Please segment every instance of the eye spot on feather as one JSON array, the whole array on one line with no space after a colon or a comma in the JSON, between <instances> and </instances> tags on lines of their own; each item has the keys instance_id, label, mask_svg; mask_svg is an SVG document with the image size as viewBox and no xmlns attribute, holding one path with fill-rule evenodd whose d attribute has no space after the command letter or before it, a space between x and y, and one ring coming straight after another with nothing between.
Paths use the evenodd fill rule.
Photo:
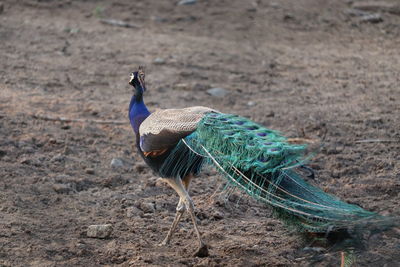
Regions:
<instances>
[{"instance_id":1,"label":"eye spot on feather","mask_svg":"<svg viewBox=\"0 0 400 267\"><path fill-rule=\"evenodd\" d=\"M209 115L209 116L213 118L217 117L217 114L213 113Z\"/></svg>"},{"instance_id":2,"label":"eye spot on feather","mask_svg":"<svg viewBox=\"0 0 400 267\"><path fill-rule=\"evenodd\" d=\"M238 125L242 125L246 122L244 121L236 121L235 124Z\"/></svg>"},{"instance_id":3,"label":"eye spot on feather","mask_svg":"<svg viewBox=\"0 0 400 267\"><path fill-rule=\"evenodd\" d=\"M267 136L267 133L261 132L262 133L257 133L257 135L263 137Z\"/></svg>"},{"instance_id":4,"label":"eye spot on feather","mask_svg":"<svg viewBox=\"0 0 400 267\"><path fill-rule=\"evenodd\" d=\"M248 146L254 146L256 144L254 142L250 142L249 141Z\"/></svg>"},{"instance_id":5,"label":"eye spot on feather","mask_svg":"<svg viewBox=\"0 0 400 267\"><path fill-rule=\"evenodd\" d=\"M255 130L259 128L256 126L249 126L251 127L246 127L246 130Z\"/></svg>"},{"instance_id":6,"label":"eye spot on feather","mask_svg":"<svg viewBox=\"0 0 400 267\"><path fill-rule=\"evenodd\" d=\"M273 144L273 142L267 142L263 143L264 145L268 146Z\"/></svg>"},{"instance_id":7,"label":"eye spot on feather","mask_svg":"<svg viewBox=\"0 0 400 267\"><path fill-rule=\"evenodd\" d=\"M225 118L221 118L220 121L227 121L229 120Z\"/></svg>"},{"instance_id":8,"label":"eye spot on feather","mask_svg":"<svg viewBox=\"0 0 400 267\"><path fill-rule=\"evenodd\" d=\"M274 148L271 148L270 151L274 152L279 151L282 149L278 147Z\"/></svg>"},{"instance_id":9,"label":"eye spot on feather","mask_svg":"<svg viewBox=\"0 0 400 267\"><path fill-rule=\"evenodd\" d=\"M262 156L260 156L260 158L259 156L257 160L260 162L264 163L268 161L268 158L266 158Z\"/></svg>"}]
</instances>

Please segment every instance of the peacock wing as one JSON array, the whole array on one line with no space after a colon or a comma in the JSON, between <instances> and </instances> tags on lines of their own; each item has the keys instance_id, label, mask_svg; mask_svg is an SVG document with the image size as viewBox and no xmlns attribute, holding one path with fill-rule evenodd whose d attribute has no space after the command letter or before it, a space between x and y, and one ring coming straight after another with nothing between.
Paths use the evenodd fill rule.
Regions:
<instances>
[{"instance_id":1,"label":"peacock wing","mask_svg":"<svg viewBox=\"0 0 400 267\"><path fill-rule=\"evenodd\" d=\"M170 109L154 111L141 125L139 129L140 139L140 149L147 155L152 153L156 154L161 153L174 146L183 138L195 131L197 127L197 125L204 116L204 114L216 111L207 107L198 106L194 107L179 109Z\"/></svg>"}]
</instances>

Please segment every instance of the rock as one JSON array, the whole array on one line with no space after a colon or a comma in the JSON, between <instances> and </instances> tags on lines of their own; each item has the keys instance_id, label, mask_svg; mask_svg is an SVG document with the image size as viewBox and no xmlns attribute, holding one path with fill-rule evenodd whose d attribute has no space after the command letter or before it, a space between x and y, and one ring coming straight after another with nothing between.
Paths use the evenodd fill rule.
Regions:
<instances>
[{"instance_id":1,"label":"rock","mask_svg":"<svg viewBox=\"0 0 400 267\"><path fill-rule=\"evenodd\" d=\"M138 173L144 173L146 171L147 167L145 164L140 163L135 166L135 171Z\"/></svg>"},{"instance_id":2,"label":"rock","mask_svg":"<svg viewBox=\"0 0 400 267\"><path fill-rule=\"evenodd\" d=\"M197 0L182 0L178 2L178 5L192 5L197 3Z\"/></svg>"},{"instance_id":3,"label":"rock","mask_svg":"<svg viewBox=\"0 0 400 267\"><path fill-rule=\"evenodd\" d=\"M166 18L157 16L153 16L150 18L154 21L161 23L167 22L169 20Z\"/></svg>"},{"instance_id":4,"label":"rock","mask_svg":"<svg viewBox=\"0 0 400 267\"><path fill-rule=\"evenodd\" d=\"M103 180L102 184L106 187L111 188L127 184L129 181L121 176L122 175L114 175L112 176L107 178Z\"/></svg>"},{"instance_id":5,"label":"rock","mask_svg":"<svg viewBox=\"0 0 400 267\"><path fill-rule=\"evenodd\" d=\"M91 175L95 174L95 173L94 169L90 168L88 168L85 170L86 174L90 174Z\"/></svg>"},{"instance_id":6,"label":"rock","mask_svg":"<svg viewBox=\"0 0 400 267\"><path fill-rule=\"evenodd\" d=\"M98 238L108 238L111 234L113 229L111 224L105 224L103 225L90 225L87 230L87 237Z\"/></svg>"},{"instance_id":7,"label":"rock","mask_svg":"<svg viewBox=\"0 0 400 267\"><path fill-rule=\"evenodd\" d=\"M345 10L345 14L352 16L360 17L362 16L369 15L372 13L364 11L357 9L350 8Z\"/></svg>"},{"instance_id":8,"label":"rock","mask_svg":"<svg viewBox=\"0 0 400 267\"><path fill-rule=\"evenodd\" d=\"M353 2L352 8L364 11L379 12L386 12L394 14L400 15L400 4L398 4L382 1L358 1L354 3Z\"/></svg>"},{"instance_id":9,"label":"rock","mask_svg":"<svg viewBox=\"0 0 400 267\"><path fill-rule=\"evenodd\" d=\"M226 90L222 88L210 88L212 89L208 89L206 92L211 95L217 97L225 97L229 92Z\"/></svg>"},{"instance_id":10,"label":"rock","mask_svg":"<svg viewBox=\"0 0 400 267\"><path fill-rule=\"evenodd\" d=\"M266 115L266 117L274 117L275 115L276 114L272 111L269 111Z\"/></svg>"},{"instance_id":11,"label":"rock","mask_svg":"<svg viewBox=\"0 0 400 267\"><path fill-rule=\"evenodd\" d=\"M379 23L383 21L383 19L380 14L376 14L378 13L374 14L365 15L360 18L360 22L377 23Z\"/></svg>"},{"instance_id":12,"label":"rock","mask_svg":"<svg viewBox=\"0 0 400 267\"><path fill-rule=\"evenodd\" d=\"M324 152L329 155L335 154L339 154L343 152L344 148L343 146L329 146L325 148Z\"/></svg>"},{"instance_id":13,"label":"rock","mask_svg":"<svg viewBox=\"0 0 400 267\"><path fill-rule=\"evenodd\" d=\"M187 91L191 90L191 86L189 84L185 83L178 83L180 84L176 84L174 87L174 89Z\"/></svg>"},{"instance_id":14,"label":"rock","mask_svg":"<svg viewBox=\"0 0 400 267\"><path fill-rule=\"evenodd\" d=\"M70 185L68 184L54 184L53 186L53 190L58 193L61 194L68 194L71 190L72 192L72 189Z\"/></svg>"},{"instance_id":15,"label":"rock","mask_svg":"<svg viewBox=\"0 0 400 267\"><path fill-rule=\"evenodd\" d=\"M138 216L142 217L144 213L142 213L144 212L135 207L128 207L126 210L126 215L128 218L132 218Z\"/></svg>"},{"instance_id":16,"label":"rock","mask_svg":"<svg viewBox=\"0 0 400 267\"><path fill-rule=\"evenodd\" d=\"M33 161L28 158L24 157L20 159L20 163L23 164L27 164L28 165L32 163L32 162Z\"/></svg>"},{"instance_id":17,"label":"rock","mask_svg":"<svg viewBox=\"0 0 400 267\"><path fill-rule=\"evenodd\" d=\"M38 159L36 158L31 158L33 159L26 157L24 157L20 159L20 163L23 164L30 165L34 166L39 167L42 165Z\"/></svg>"},{"instance_id":18,"label":"rock","mask_svg":"<svg viewBox=\"0 0 400 267\"><path fill-rule=\"evenodd\" d=\"M215 211L213 214L213 218L216 220L220 220L224 218L224 214L223 213L219 211Z\"/></svg>"},{"instance_id":19,"label":"rock","mask_svg":"<svg viewBox=\"0 0 400 267\"><path fill-rule=\"evenodd\" d=\"M256 105L257 104L253 101L249 101L248 103L247 101L247 106L251 107Z\"/></svg>"},{"instance_id":20,"label":"rock","mask_svg":"<svg viewBox=\"0 0 400 267\"><path fill-rule=\"evenodd\" d=\"M124 21L112 19L100 19L100 22L104 24L108 24L114 26L130 28L139 28L139 26L134 24L129 23Z\"/></svg>"},{"instance_id":21,"label":"rock","mask_svg":"<svg viewBox=\"0 0 400 267\"><path fill-rule=\"evenodd\" d=\"M165 59L158 57L154 59L153 62L154 64L158 65L162 65L166 63Z\"/></svg>"},{"instance_id":22,"label":"rock","mask_svg":"<svg viewBox=\"0 0 400 267\"><path fill-rule=\"evenodd\" d=\"M331 173L331 176L334 178L340 178L341 174L341 172L337 170L333 170Z\"/></svg>"},{"instance_id":23,"label":"rock","mask_svg":"<svg viewBox=\"0 0 400 267\"><path fill-rule=\"evenodd\" d=\"M4 11L4 7L3 3L0 3L0 13L1 15Z\"/></svg>"},{"instance_id":24,"label":"rock","mask_svg":"<svg viewBox=\"0 0 400 267\"><path fill-rule=\"evenodd\" d=\"M117 158L113 158L111 161L111 164L110 164L113 169L118 169L123 167L124 165L123 161L121 159Z\"/></svg>"},{"instance_id":25,"label":"rock","mask_svg":"<svg viewBox=\"0 0 400 267\"><path fill-rule=\"evenodd\" d=\"M53 162L63 162L65 160L65 156L62 154L58 154L54 156L51 160Z\"/></svg>"},{"instance_id":26,"label":"rock","mask_svg":"<svg viewBox=\"0 0 400 267\"><path fill-rule=\"evenodd\" d=\"M324 251L325 251L325 249L321 247L305 247L304 246L303 251L308 252L315 252L320 253Z\"/></svg>"},{"instance_id":27,"label":"rock","mask_svg":"<svg viewBox=\"0 0 400 267\"><path fill-rule=\"evenodd\" d=\"M149 202L143 202L145 203L140 203L139 208L145 213L154 213L155 211L155 205L153 203Z\"/></svg>"}]
</instances>

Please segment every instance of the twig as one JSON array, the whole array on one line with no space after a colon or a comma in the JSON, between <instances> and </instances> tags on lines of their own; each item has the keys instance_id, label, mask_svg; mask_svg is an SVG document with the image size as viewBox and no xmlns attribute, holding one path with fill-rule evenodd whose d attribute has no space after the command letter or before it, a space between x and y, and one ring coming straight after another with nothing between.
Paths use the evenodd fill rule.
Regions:
<instances>
[{"instance_id":1,"label":"twig","mask_svg":"<svg viewBox=\"0 0 400 267\"><path fill-rule=\"evenodd\" d=\"M39 115L32 115L33 118L36 119L48 121L52 121L71 122L87 123L106 124L115 124L120 125L127 124L127 122L126 121L122 121L104 120L100 120L80 119L74 119L62 117L54 117Z\"/></svg>"},{"instance_id":2,"label":"twig","mask_svg":"<svg viewBox=\"0 0 400 267\"><path fill-rule=\"evenodd\" d=\"M288 142L292 144L299 144L308 143L312 143L312 144L317 142L318 141L314 139L304 138L288 138L287 141Z\"/></svg>"},{"instance_id":3,"label":"twig","mask_svg":"<svg viewBox=\"0 0 400 267\"><path fill-rule=\"evenodd\" d=\"M396 143L396 142L400 143L400 140L386 139L366 139L364 140L358 140L354 142L357 143Z\"/></svg>"},{"instance_id":4,"label":"twig","mask_svg":"<svg viewBox=\"0 0 400 267\"><path fill-rule=\"evenodd\" d=\"M108 24L114 26L130 28L139 28L139 26L123 21L119 20L111 19L100 19L100 22L104 24Z\"/></svg>"}]
</instances>

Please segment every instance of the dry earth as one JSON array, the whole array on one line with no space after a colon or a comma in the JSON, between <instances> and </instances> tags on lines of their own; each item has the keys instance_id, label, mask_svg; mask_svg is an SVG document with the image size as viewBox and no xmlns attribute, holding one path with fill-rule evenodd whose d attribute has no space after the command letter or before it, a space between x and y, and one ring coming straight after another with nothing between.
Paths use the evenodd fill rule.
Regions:
<instances>
[{"instance_id":1,"label":"dry earth","mask_svg":"<svg viewBox=\"0 0 400 267\"><path fill-rule=\"evenodd\" d=\"M151 109L203 105L248 117L269 127L283 132L289 137L305 137L317 140L323 147L311 162L317 173L316 184L345 200L381 214L400 216L400 116L400 17L395 8L386 7L378 11L383 21L375 23L360 21L366 17L353 14L351 1L295 0L270 1L198 0L194 5L177 5L177 1L133 1L7 0L0 3L0 266L98 266L102 265L149 266L340 266L340 254L329 250L307 249L310 245L271 216L270 209L234 191L220 191L223 180L210 169L194 181L191 192L196 205L201 229L210 248L210 257L204 258L192 257L196 242L189 218L185 217L170 247L158 247L173 219L177 195L147 169L137 154L127 116L127 109L132 92L128 84L129 74L139 63L147 66L148 91L145 99ZM369 236L365 250L359 253L355 266L400 266L400 230L392 230ZM91 224L111 224L114 232L106 239L88 238L85 230ZM205 91L214 87L224 88L229 94L222 98L211 96ZM115 19L127 22L131 28L101 23L100 19ZM78 122L48 121L43 118L61 117L82 120ZM122 159L122 166L111 167L111 159ZM372 142L359 142L359 140L379 139Z\"/></svg>"}]
</instances>

